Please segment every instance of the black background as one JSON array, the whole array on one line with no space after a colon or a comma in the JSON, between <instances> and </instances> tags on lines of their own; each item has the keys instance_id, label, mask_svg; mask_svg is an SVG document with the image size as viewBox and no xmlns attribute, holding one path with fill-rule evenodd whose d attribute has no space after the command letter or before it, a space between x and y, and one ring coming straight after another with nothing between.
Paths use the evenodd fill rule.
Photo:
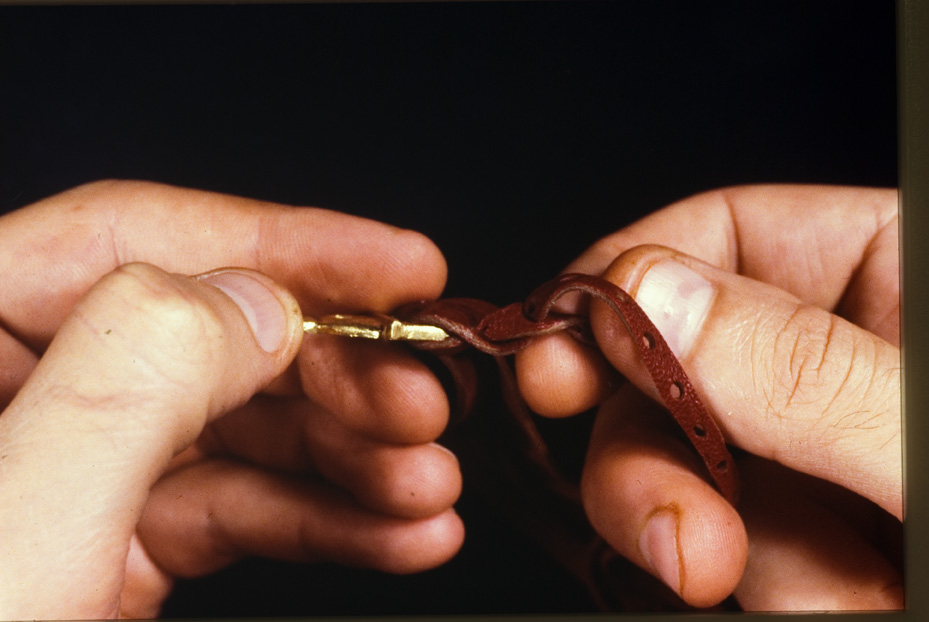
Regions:
<instances>
[{"instance_id":1,"label":"black background","mask_svg":"<svg viewBox=\"0 0 929 622\"><path fill-rule=\"evenodd\" d=\"M81 183L102 178L139 178L283 202L332 208L418 229L431 237L445 253L451 270L447 294L480 297L501 304L520 299L600 237L671 201L704 190L731 184L781 182L896 186L897 144L894 3L886 0L822 0L702 2L641 0L608 2L555 2L166 6L0 7L0 211L8 211ZM466 489L459 508L470 531L463 552L447 567L403 578L341 568L248 561L209 578L182 583L165 610L166 616L568 612L592 610L586 593Z\"/></svg>"}]
</instances>

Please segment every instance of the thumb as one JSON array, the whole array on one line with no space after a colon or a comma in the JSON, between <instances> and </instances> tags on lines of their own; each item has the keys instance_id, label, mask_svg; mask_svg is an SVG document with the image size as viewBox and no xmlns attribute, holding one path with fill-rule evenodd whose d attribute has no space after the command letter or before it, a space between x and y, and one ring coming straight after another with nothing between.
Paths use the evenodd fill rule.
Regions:
<instances>
[{"instance_id":1,"label":"thumb","mask_svg":"<svg viewBox=\"0 0 929 622\"><path fill-rule=\"evenodd\" d=\"M823 309L805 304L777 287L724 271L662 246L640 246L626 252L614 261L604 276L632 294L658 328L683 365L699 394L731 443L800 471L840 484L868 498L900 518L902 514L902 464L899 348ZM600 347L614 366L653 396L657 394L644 370L640 369L621 322L601 303L592 304L592 320Z\"/></svg>"},{"instance_id":2,"label":"thumb","mask_svg":"<svg viewBox=\"0 0 929 622\"><path fill-rule=\"evenodd\" d=\"M174 455L193 442L209 420L243 403L285 369L295 356L302 337L300 310L292 296L263 275L245 270L224 270L193 278L169 274L147 264L128 264L107 275L84 296L63 324L29 379L0 418L0 586L0 619L39 618L92 618L115 615L130 539L150 488Z\"/></svg>"}]
</instances>

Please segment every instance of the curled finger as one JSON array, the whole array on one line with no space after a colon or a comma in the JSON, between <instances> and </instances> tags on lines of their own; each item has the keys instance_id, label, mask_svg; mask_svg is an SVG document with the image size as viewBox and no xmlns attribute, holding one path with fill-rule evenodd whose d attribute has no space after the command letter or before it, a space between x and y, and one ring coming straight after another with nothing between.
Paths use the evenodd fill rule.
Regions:
<instances>
[{"instance_id":1,"label":"curled finger","mask_svg":"<svg viewBox=\"0 0 929 622\"><path fill-rule=\"evenodd\" d=\"M210 426L199 443L199 449L207 456L230 456L264 468L285 471L296 476L317 474L351 494L361 506L380 513L409 518L424 518L445 511L455 503L461 491L461 476L457 459L451 452L436 443L398 444L375 441L344 425L340 418L306 399L262 396L219 420Z\"/></svg>"},{"instance_id":2,"label":"curled finger","mask_svg":"<svg viewBox=\"0 0 929 622\"><path fill-rule=\"evenodd\" d=\"M699 466L688 448L671 434L667 413L631 386L625 387L601 407L593 430L582 481L582 498L589 518L599 534L621 554L655 575L692 606L705 607L717 604L727 597L739 582L746 559L747 545L745 530L735 509L698 475Z\"/></svg>"},{"instance_id":3,"label":"curled finger","mask_svg":"<svg viewBox=\"0 0 929 622\"><path fill-rule=\"evenodd\" d=\"M154 487L138 528L146 549L158 565L175 576L192 577L210 573L244 556L252 555L297 562L331 562L395 573L412 573L435 567L450 559L459 549L463 539L463 524L452 509L427 518L405 519L372 512L361 507L346 493L311 478L297 478L259 469L233 461L213 460L192 465L173 472Z\"/></svg>"}]
</instances>

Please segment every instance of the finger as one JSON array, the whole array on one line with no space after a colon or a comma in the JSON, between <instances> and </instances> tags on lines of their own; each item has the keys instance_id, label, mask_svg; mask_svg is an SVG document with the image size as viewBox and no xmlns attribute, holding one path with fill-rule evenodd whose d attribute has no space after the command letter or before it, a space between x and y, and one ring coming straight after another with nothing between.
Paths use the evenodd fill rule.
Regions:
<instances>
[{"instance_id":1,"label":"finger","mask_svg":"<svg viewBox=\"0 0 929 622\"><path fill-rule=\"evenodd\" d=\"M308 336L298 358L301 383L304 394L340 419L344 425L372 439L401 444L429 442L437 438L446 427L449 415L448 399L441 383L424 364L398 346L323 335Z\"/></svg>"},{"instance_id":2,"label":"finger","mask_svg":"<svg viewBox=\"0 0 929 622\"><path fill-rule=\"evenodd\" d=\"M32 351L6 332L0 329L0 360L3 366L3 372L0 376L0 409L5 409L36 365L38 358Z\"/></svg>"},{"instance_id":3,"label":"finger","mask_svg":"<svg viewBox=\"0 0 929 622\"><path fill-rule=\"evenodd\" d=\"M321 209L295 208L231 196L142 182L107 181L85 185L0 218L0 270L5 276L4 296L0 302L0 325L32 347L42 349L78 299L100 277L126 262L148 262L171 272L195 274L223 266L240 266L266 273L292 292L306 313L388 311L404 303L438 296L445 284L446 267L440 251L423 235L364 219Z\"/></svg>"},{"instance_id":4,"label":"finger","mask_svg":"<svg viewBox=\"0 0 929 622\"><path fill-rule=\"evenodd\" d=\"M198 443L207 456L232 456L266 468L298 474L316 473L350 492L360 505L378 513L409 518L429 517L451 508L460 494L462 482L458 461L450 451L434 443L403 445L375 442L357 434L329 412L304 400L284 400L264 397L256 399L212 424Z\"/></svg>"},{"instance_id":5,"label":"finger","mask_svg":"<svg viewBox=\"0 0 929 622\"><path fill-rule=\"evenodd\" d=\"M0 544L0 584L12 618L86 618L114 614L130 538L149 489L173 455L191 443L209 420L243 403L291 362L301 342L302 320L295 299L268 278L252 272L228 270L194 279L169 274L145 264L130 264L108 275L81 300L0 420L0 520L5 532Z\"/></svg>"},{"instance_id":6,"label":"finger","mask_svg":"<svg viewBox=\"0 0 929 622\"><path fill-rule=\"evenodd\" d=\"M899 295L898 260L898 199L896 190L850 187L777 185L736 187L696 195L654 213L615 234L603 238L565 270L601 274L618 255L636 246L653 243L672 248L726 271L735 272L789 292L805 303L833 311L853 290L860 299L862 292L869 292L866 311L849 304L849 320L875 333L875 326L861 323L859 315L890 320L897 312ZM890 334L881 336L893 342Z\"/></svg>"},{"instance_id":7,"label":"finger","mask_svg":"<svg viewBox=\"0 0 929 622\"><path fill-rule=\"evenodd\" d=\"M212 572L245 555L255 555L291 561L312 562L329 561L395 573L415 572L434 567L450 559L460 547L463 539L463 527L457 515L450 509L430 517L410 520L364 511L347 496L334 489L312 481L287 478L232 462L218 460L201 463L173 472L155 487L138 529L147 550L158 565L176 576L196 576Z\"/></svg>"},{"instance_id":8,"label":"finger","mask_svg":"<svg viewBox=\"0 0 929 622\"><path fill-rule=\"evenodd\" d=\"M717 605L736 588L744 567L748 548L745 531L738 513L696 473L696 465L688 449L667 432L668 414L628 384L600 408L593 428L582 480L582 496L586 512L596 530L618 552L662 580L687 602L697 608Z\"/></svg>"},{"instance_id":9,"label":"finger","mask_svg":"<svg viewBox=\"0 0 929 622\"><path fill-rule=\"evenodd\" d=\"M805 302L834 312L895 345L899 344L898 222L897 195L895 190L794 185L737 187L705 193L684 200L656 212L614 234L602 238L564 270L601 275L618 255L641 244L658 244L678 250L724 270L739 273L785 290ZM603 364L598 354L568 340L544 339L533 343L516 357L521 392L538 413L560 416L578 413L590 407L591 397L607 393L607 376L600 371ZM583 298L566 297L558 302L562 311L583 312ZM576 361L567 369L561 361Z\"/></svg>"},{"instance_id":10,"label":"finger","mask_svg":"<svg viewBox=\"0 0 929 622\"><path fill-rule=\"evenodd\" d=\"M823 495L821 482L798 479L799 475L753 457L739 462L745 488L738 514L746 527L740 533L725 502L710 491L704 481L692 475L695 464L690 453L669 433L668 416L626 387L598 413L585 470L583 488L585 506L595 528L620 553L657 575L694 606L711 606L733 591L745 610L788 611L810 610L893 609L902 605L900 574L862 533L872 527L859 507L852 515L855 527L841 520L822 503L838 499L844 508L848 502L836 493ZM675 526L674 519L689 515L699 521L693 532ZM654 530L643 527L657 517ZM746 550L745 530L751 547Z\"/></svg>"},{"instance_id":11,"label":"finger","mask_svg":"<svg viewBox=\"0 0 929 622\"><path fill-rule=\"evenodd\" d=\"M741 605L747 611L844 611L895 610L903 608L903 577L884 556L856 530L821 504L822 498L807 496L795 478L758 459L750 459L741 464L743 477L750 483L740 503L740 513L744 519L751 543L750 552L744 575L734 594Z\"/></svg>"},{"instance_id":12,"label":"finger","mask_svg":"<svg viewBox=\"0 0 929 622\"><path fill-rule=\"evenodd\" d=\"M730 442L763 457L856 491L900 518L902 514L902 485L900 368L899 349L876 336L820 308L808 305L781 289L715 268L664 247L645 246L628 251L614 262L604 276L632 293L683 363L691 380ZM622 322L608 308L596 302L591 305L591 319L601 349L613 365L644 390L656 394L651 380L638 364Z\"/></svg>"},{"instance_id":13,"label":"finger","mask_svg":"<svg viewBox=\"0 0 929 622\"><path fill-rule=\"evenodd\" d=\"M155 563L148 554L137 535L133 535L126 560L125 578L119 598L119 619L154 619L158 617L163 602L168 598L174 585L174 579Z\"/></svg>"},{"instance_id":14,"label":"finger","mask_svg":"<svg viewBox=\"0 0 929 622\"><path fill-rule=\"evenodd\" d=\"M570 336L563 333L537 338L515 354L515 367L518 386L528 406L537 414L548 417L564 417L586 411L600 403L613 393L619 381L615 371L599 352L580 344Z\"/></svg>"}]
</instances>

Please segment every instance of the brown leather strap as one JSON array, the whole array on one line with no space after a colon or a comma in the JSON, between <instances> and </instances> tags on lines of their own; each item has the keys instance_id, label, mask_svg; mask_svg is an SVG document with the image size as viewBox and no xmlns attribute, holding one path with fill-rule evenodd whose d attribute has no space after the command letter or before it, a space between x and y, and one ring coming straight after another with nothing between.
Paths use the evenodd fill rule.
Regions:
<instances>
[{"instance_id":1,"label":"brown leather strap","mask_svg":"<svg viewBox=\"0 0 929 622\"><path fill-rule=\"evenodd\" d=\"M707 411L682 367L650 319L626 292L605 279L585 274L565 274L544 284L533 292L524 303L514 303L502 308L483 301L464 298L447 299L410 305L394 313L401 320L440 326L451 336L445 341L416 343L416 347L434 352L446 358L471 347L496 357L514 354L538 336L566 331L585 341L591 341L586 317L561 314L552 310L556 301L568 292L581 292L603 301L622 319L664 403L702 459L712 479L721 493L734 505L738 495L738 478L734 462L719 428ZM468 409L473 388L465 385L475 380L457 366L449 365L459 389L459 407Z\"/></svg>"}]
</instances>

